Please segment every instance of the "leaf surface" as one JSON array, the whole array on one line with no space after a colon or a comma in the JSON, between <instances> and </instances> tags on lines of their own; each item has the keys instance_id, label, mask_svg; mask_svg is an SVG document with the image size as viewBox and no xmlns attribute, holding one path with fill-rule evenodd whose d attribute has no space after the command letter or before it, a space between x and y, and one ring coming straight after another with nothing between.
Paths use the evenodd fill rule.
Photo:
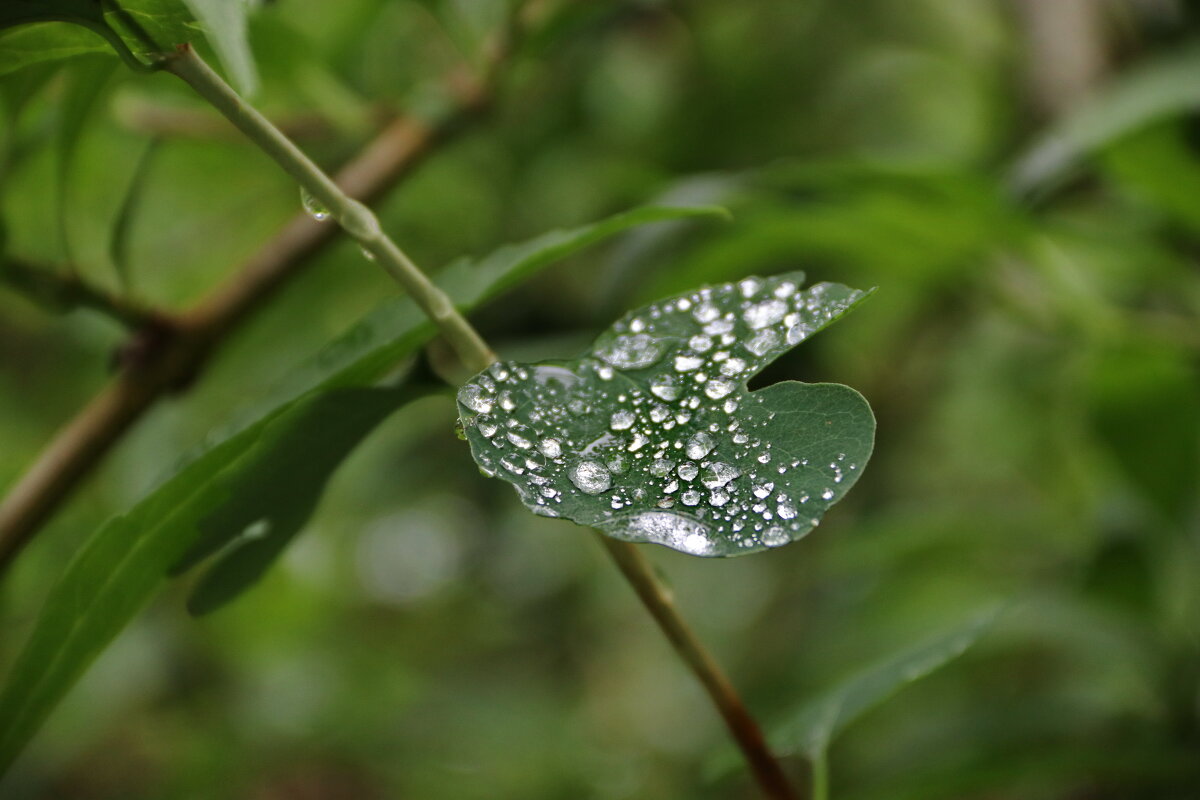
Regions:
<instances>
[{"instance_id":1,"label":"leaf surface","mask_svg":"<svg viewBox=\"0 0 1200 800\"><path fill-rule=\"evenodd\" d=\"M623 540L659 544L697 556L732 556L780 546L806 535L857 480L873 448L874 418L862 395L843 385L784 382L750 393L745 383L768 364L854 307L867 293L826 282L802 291L803 273L789 273L765 279L753 278L678 295L628 314L597 339L590 352L573 361L535 364L498 363L459 390L460 417L475 459L485 472L512 483L528 508L541 515L563 517Z\"/></svg>"}]
</instances>

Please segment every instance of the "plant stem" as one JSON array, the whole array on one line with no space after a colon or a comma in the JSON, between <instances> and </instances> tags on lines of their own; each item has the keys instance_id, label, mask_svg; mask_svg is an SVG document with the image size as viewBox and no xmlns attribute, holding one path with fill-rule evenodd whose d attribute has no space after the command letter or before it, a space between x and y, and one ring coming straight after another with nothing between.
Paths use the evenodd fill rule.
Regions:
<instances>
[{"instance_id":1,"label":"plant stem","mask_svg":"<svg viewBox=\"0 0 1200 800\"><path fill-rule=\"evenodd\" d=\"M496 360L493 352L449 300L383 231L376 216L367 206L348 195L292 142L257 110L248 104L187 44L162 61L162 67L186 82L298 182L367 253L399 282L435 324L466 366L477 372Z\"/></svg>"},{"instance_id":2,"label":"plant stem","mask_svg":"<svg viewBox=\"0 0 1200 800\"><path fill-rule=\"evenodd\" d=\"M369 208L348 195L258 111L247 104L186 44L162 61L162 68L184 80L293 177L365 250L401 284L428 315L466 367L478 372L497 360L495 354L444 293L433 284L382 230L377 218ZM600 540L680 655L707 690L748 761L765 795L778 800L791 800L794 796L781 767L768 750L760 729L723 673L674 608L668 590L660 583L639 551L633 546L598 534Z\"/></svg>"},{"instance_id":3,"label":"plant stem","mask_svg":"<svg viewBox=\"0 0 1200 800\"><path fill-rule=\"evenodd\" d=\"M828 756L826 751L824 749L810 757L811 773L811 792L812 800L828 800L829 794L829 779Z\"/></svg>"},{"instance_id":4,"label":"plant stem","mask_svg":"<svg viewBox=\"0 0 1200 800\"><path fill-rule=\"evenodd\" d=\"M779 763L771 753L759 726L722 670L676 609L671 593L656 576L651 565L635 545L613 539L599 532L594 532L596 537L626 578L677 653L701 683L726 723L730 733L745 757L756 780L766 796L783 800L791 800L795 795Z\"/></svg>"}]
</instances>

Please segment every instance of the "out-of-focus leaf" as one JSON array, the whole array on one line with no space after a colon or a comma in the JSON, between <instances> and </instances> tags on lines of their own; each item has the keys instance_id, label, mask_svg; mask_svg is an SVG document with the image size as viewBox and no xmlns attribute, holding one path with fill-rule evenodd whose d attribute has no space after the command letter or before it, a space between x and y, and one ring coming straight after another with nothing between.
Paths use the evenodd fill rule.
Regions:
<instances>
[{"instance_id":1,"label":"out-of-focus leaf","mask_svg":"<svg viewBox=\"0 0 1200 800\"><path fill-rule=\"evenodd\" d=\"M0 698L0 773L7 767L65 691L151 596L171 567L183 558L204 554L242 533L249 522L264 520L275 529L260 541L251 539L232 549L203 580L193 601L198 611L210 610L253 583L312 512L327 478L361 439L411 394L395 389L355 388L316 392L281 409L207 451L125 514L108 521L73 559L56 589L51 592L34 632L18 660ZM296 493L288 495L289 479Z\"/></svg>"},{"instance_id":2,"label":"out-of-focus leaf","mask_svg":"<svg viewBox=\"0 0 1200 800\"><path fill-rule=\"evenodd\" d=\"M750 393L745 383L765 366L854 307L867 293L824 282L802 291L803 273L788 273L772 278L706 287L631 312L598 338L589 353L570 361L536 364L500 363L476 376L458 392L460 415L474 457L483 470L513 484L525 505L536 514L566 518L623 540L655 543L698 556L732 556L780 546L806 535L857 480L872 452L875 423L867 402L855 390L839 385L784 382Z\"/></svg>"},{"instance_id":3,"label":"out-of-focus leaf","mask_svg":"<svg viewBox=\"0 0 1200 800\"><path fill-rule=\"evenodd\" d=\"M312 515L329 478L356 445L396 408L424 393L419 389L342 388L319 394L281 422L271 425L269 441L262 441L251 456L240 460L236 469L221 476L227 492L218 507L198 524L200 535L174 569L181 572L224 548L216 563L208 570L188 601L189 610L196 614L207 613L228 602L256 582Z\"/></svg>"},{"instance_id":4,"label":"out-of-focus leaf","mask_svg":"<svg viewBox=\"0 0 1200 800\"><path fill-rule=\"evenodd\" d=\"M1197 492L1200 482L1200 378L1188 357L1164 349L1132 348L1108 354L1097 363L1090 381L1093 426L1100 441L1105 444L1128 479L1153 506L1169 518L1181 522L1190 518L1197 504Z\"/></svg>"},{"instance_id":5,"label":"out-of-focus leaf","mask_svg":"<svg viewBox=\"0 0 1200 800\"><path fill-rule=\"evenodd\" d=\"M68 80L60 102L59 117L55 135L57 212L61 243L67 263L74 263L70 240L68 221L70 217L69 191L75 154L87 120L101 94L102 88L112 73L115 62L95 59L96 63L83 63L81 69L72 69L67 72Z\"/></svg>"},{"instance_id":6,"label":"out-of-focus leaf","mask_svg":"<svg viewBox=\"0 0 1200 800\"><path fill-rule=\"evenodd\" d=\"M1077 110L1052 125L1017 159L1010 176L1011 186L1019 192L1027 192L1060 178L1081 159L1114 140L1141 127L1175 114L1200 107L1200 82L1195 79L1200 70L1200 46L1192 45L1154 59L1122 73Z\"/></svg>"},{"instance_id":7,"label":"out-of-focus leaf","mask_svg":"<svg viewBox=\"0 0 1200 800\"><path fill-rule=\"evenodd\" d=\"M388 398L377 390L346 387L374 382L433 335L433 328L407 297L379 309L306 369L277 406L202 452L126 514L109 521L84 546L50 594L33 632L0 695L0 774L10 764L55 705L89 665L147 601L172 567L194 560L229 541L261 519L272 519L275 535L255 541L252 535L216 566L193 600L193 608L203 612L230 598L262 572L311 511L307 496L291 498L300 506L294 512L285 507L287 480L318 489L343 456L386 413ZM713 209L641 208L574 230L552 232L523 244L504 247L479 262L461 259L439 276L439 282L460 308L468 309L561 258L630 227L664 220L721 213ZM344 401L353 405L354 415L333 425L330 437L310 427L341 408ZM261 503L253 496L260 486L239 480L252 474L269 480L272 495ZM319 444L306 461L296 456L307 432ZM189 552L203 532L205 545ZM285 474L288 462L297 472Z\"/></svg>"},{"instance_id":8,"label":"out-of-focus leaf","mask_svg":"<svg viewBox=\"0 0 1200 800\"><path fill-rule=\"evenodd\" d=\"M152 139L146 144L135 165L133 173L122 199L114 222L109 244L109 256L122 289L128 292L133 284L129 261L129 238L136 212L149 176L154 157L158 150L159 139Z\"/></svg>"},{"instance_id":9,"label":"out-of-focus leaf","mask_svg":"<svg viewBox=\"0 0 1200 800\"><path fill-rule=\"evenodd\" d=\"M814 759L822 757L839 733L864 713L885 700L903 687L929 674L961 655L990 629L1000 615L1000 608L993 607L976 614L963 625L934 637L862 671L843 681L818 697L807 702L775 729L769 738L775 752L782 754L803 753Z\"/></svg>"},{"instance_id":10,"label":"out-of-focus leaf","mask_svg":"<svg viewBox=\"0 0 1200 800\"><path fill-rule=\"evenodd\" d=\"M56 23L38 23L23 26L14 30L0 32L0 76L30 65L61 60L88 54L107 54L112 52L112 48L94 32L84 28Z\"/></svg>"},{"instance_id":11,"label":"out-of-focus leaf","mask_svg":"<svg viewBox=\"0 0 1200 800\"><path fill-rule=\"evenodd\" d=\"M205 29L209 40L224 65L229 71L232 81L242 94L252 94L258 86L258 77L247 34L247 15L249 8L247 0L183 0Z\"/></svg>"},{"instance_id":12,"label":"out-of-focus leaf","mask_svg":"<svg viewBox=\"0 0 1200 800\"><path fill-rule=\"evenodd\" d=\"M1106 173L1131 192L1166 216L1183 223L1194 231L1200 230L1200 161L1194 147L1188 140L1185 124L1175 121L1152 125L1123 137L1105 151L1102 160Z\"/></svg>"}]
</instances>

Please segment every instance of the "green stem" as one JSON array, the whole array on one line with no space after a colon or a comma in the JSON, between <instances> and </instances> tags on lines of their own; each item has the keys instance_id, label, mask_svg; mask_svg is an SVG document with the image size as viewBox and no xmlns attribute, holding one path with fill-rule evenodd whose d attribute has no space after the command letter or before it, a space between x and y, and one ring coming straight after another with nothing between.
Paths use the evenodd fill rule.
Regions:
<instances>
[{"instance_id":1,"label":"green stem","mask_svg":"<svg viewBox=\"0 0 1200 800\"><path fill-rule=\"evenodd\" d=\"M367 206L348 195L291 141L257 110L248 104L188 46L184 45L162 62L162 67L187 83L289 174L381 266L404 288L430 318L465 365L473 371L480 371L496 360L496 356L448 298L383 231L376 216Z\"/></svg>"},{"instance_id":2,"label":"green stem","mask_svg":"<svg viewBox=\"0 0 1200 800\"><path fill-rule=\"evenodd\" d=\"M829 794L829 772L827 751L823 750L811 756L811 790L812 800L828 800Z\"/></svg>"},{"instance_id":3,"label":"green stem","mask_svg":"<svg viewBox=\"0 0 1200 800\"><path fill-rule=\"evenodd\" d=\"M477 372L497 361L495 354L444 293L433 284L382 230L377 218L368 207L347 195L304 153L260 113L245 102L186 44L162 60L161 67L185 81L294 178L367 253L399 282L428 315L465 366ZM774 800L791 800L795 797L777 760L770 754L758 726L725 676L674 608L669 594L634 546L599 536L602 543L690 669L705 686L746 758L765 795Z\"/></svg>"}]
</instances>

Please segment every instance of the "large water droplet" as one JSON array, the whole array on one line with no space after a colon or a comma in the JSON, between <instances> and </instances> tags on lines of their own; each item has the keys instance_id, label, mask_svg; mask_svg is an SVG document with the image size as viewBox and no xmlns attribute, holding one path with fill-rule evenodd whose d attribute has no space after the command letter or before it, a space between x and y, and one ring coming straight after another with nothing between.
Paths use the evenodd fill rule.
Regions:
<instances>
[{"instance_id":1,"label":"large water droplet","mask_svg":"<svg viewBox=\"0 0 1200 800\"><path fill-rule=\"evenodd\" d=\"M663 375L653 379L650 384L650 391L655 395L663 400L670 401L677 399L681 392L675 380L670 375Z\"/></svg>"},{"instance_id":2,"label":"large water droplet","mask_svg":"<svg viewBox=\"0 0 1200 800\"><path fill-rule=\"evenodd\" d=\"M834 495L834 491L830 488L826 488L821 495L822 499L828 501L833 499Z\"/></svg>"},{"instance_id":3,"label":"large water droplet","mask_svg":"<svg viewBox=\"0 0 1200 800\"><path fill-rule=\"evenodd\" d=\"M652 335L641 333L619 336L612 342L597 350L597 355L616 368L625 370L646 368L657 362L663 355L665 348L664 343Z\"/></svg>"},{"instance_id":4,"label":"large water droplet","mask_svg":"<svg viewBox=\"0 0 1200 800\"><path fill-rule=\"evenodd\" d=\"M716 552L715 544L709 536L708 530L704 525L696 521L675 513L660 511L646 511L624 521L625 533L647 541L663 545L694 555L710 555Z\"/></svg>"},{"instance_id":5,"label":"large water droplet","mask_svg":"<svg viewBox=\"0 0 1200 800\"><path fill-rule=\"evenodd\" d=\"M782 320L788 311L788 306L784 301L777 299L771 299L749 306L743 313L743 319L750 328L756 330L775 324Z\"/></svg>"},{"instance_id":6,"label":"large water droplet","mask_svg":"<svg viewBox=\"0 0 1200 800\"><path fill-rule=\"evenodd\" d=\"M556 458L560 456L562 452L561 444L558 439L550 438L544 438L539 445L539 449L541 453L550 458Z\"/></svg>"},{"instance_id":7,"label":"large water droplet","mask_svg":"<svg viewBox=\"0 0 1200 800\"><path fill-rule=\"evenodd\" d=\"M723 378L714 378L705 385L705 394L712 399L719 399L728 395L735 389L736 385L733 381Z\"/></svg>"},{"instance_id":8,"label":"large water droplet","mask_svg":"<svg viewBox=\"0 0 1200 800\"><path fill-rule=\"evenodd\" d=\"M674 364L676 371L683 372L699 369L704 363L704 359L700 357L691 355L682 354L676 356Z\"/></svg>"},{"instance_id":9,"label":"large water droplet","mask_svg":"<svg viewBox=\"0 0 1200 800\"><path fill-rule=\"evenodd\" d=\"M740 471L734 466L724 462L714 462L706 468L702 482L707 488L713 489L725 486L740 475Z\"/></svg>"},{"instance_id":10,"label":"large water droplet","mask_svg":"<svg viewBox=\"0 0 1200 800\"><path fill-rule=\"evenodd\" d=\"M690 459L700 459L709 454L716 445L713 439L708 433L700 432L694 435L688 440L685 451Z\"/></svg>"},{"instance_id":11,"label":"large water droplet","mask_svg":"<svg viewBox=\"0 0 1200 800\"><path fill-rule=\"evenodd\" d=\"M761 357L779 345L781 338L779 332L772 328L768 328L760 331L745 344L746 349L756 356Z\"/></svg>"},{"instance_id":12,"label":"large water droplet","mask_svg":"<svg viewBox=\"0 0 1200 800\"><path fill-rule=\"evenodd\" d=\"M610 422L612 430L626 430L632 427L635 421L635 416L633 412L627 409L620 409L612 414Z\"/></svg>"},{"instance_id":13,"label":"large water droplet","mask_svg":"<svg viewBox=\"0 0 1200 800\"><path fill-rule=\"evenodd\" d=\"M328 209L309 193L305 188L301 187L300 194L303 208L308 215L316 221L321 222L327 221L331 215Z\"/></svg>"},{"instance_id":14,"label":"large water droplet","mask_svg":"<svg viewBox=\"0 0 1200 800\"><path fill-rule=\"evenodd\" d=\"M482 388L475 384L467 384L458 392L458 399L461 404L470 409L479 413L487 413L492 410L494 401L491 395L485 392Z\"/></svg>"},{"instance_id":15,"label":"large water droplet","mask_svg":"<svg viewBox=\"0 0 1200 800\"><path fill-rule=\"evenodd\" d=\"M689 462L685 462L680 464L677 470L679 477L687 481L693 480L699 473L699 468L695 463Z\"/></svg>"},{"instance_id":16,"label":"large water droplet","mask_svg":"<svg viewBox=\"0 0 1200 800\"><path fill-rule=\"evenodd\" d=\"M609 489L612 483L611 474L603 464L595 461L581 461L572 468L569 474L571 480L577 488L589 495L599 494Z\"/></svg>"}]
</instances>

